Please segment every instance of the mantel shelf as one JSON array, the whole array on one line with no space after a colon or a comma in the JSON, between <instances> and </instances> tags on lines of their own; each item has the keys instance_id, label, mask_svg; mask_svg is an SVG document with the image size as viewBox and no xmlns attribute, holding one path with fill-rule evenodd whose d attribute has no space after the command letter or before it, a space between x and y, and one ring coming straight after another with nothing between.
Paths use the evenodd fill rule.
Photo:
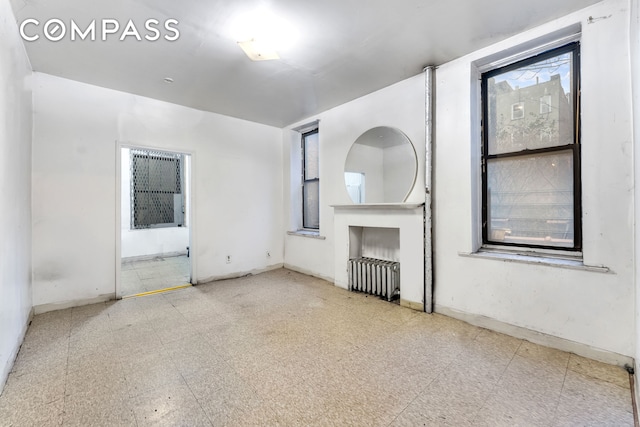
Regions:
<instances>
[{"instance_id":1,"label":"mantel shelf","mask_svg":"<svg viewBox=\"0 0 640 427\"><path fill-rule=\"evenodd\" d=\"M381 209L390 210L415 209L424 206L424 202L420 203L374 203L352 204L343 204L329 205L336 209L355 209L362 210Z\"/></svg>"}]
</instances>

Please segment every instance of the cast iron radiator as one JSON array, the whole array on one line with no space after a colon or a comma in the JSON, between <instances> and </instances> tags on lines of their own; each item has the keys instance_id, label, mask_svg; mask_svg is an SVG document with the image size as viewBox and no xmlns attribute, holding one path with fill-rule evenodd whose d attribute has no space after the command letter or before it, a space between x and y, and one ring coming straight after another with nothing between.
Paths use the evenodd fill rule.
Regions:
<instances>
[{"instance_id":1,"label":"cast iron radiator","mask_svg":"<svg viewBox=\"0 0 640 427\"><path fill-rule=\"evenodd\" d=\"M354 258L349 260L349 290L363 292L385 298L390 301L400 297L400 263L396 262L364 257Z\"/></svg>"}]
</instances>

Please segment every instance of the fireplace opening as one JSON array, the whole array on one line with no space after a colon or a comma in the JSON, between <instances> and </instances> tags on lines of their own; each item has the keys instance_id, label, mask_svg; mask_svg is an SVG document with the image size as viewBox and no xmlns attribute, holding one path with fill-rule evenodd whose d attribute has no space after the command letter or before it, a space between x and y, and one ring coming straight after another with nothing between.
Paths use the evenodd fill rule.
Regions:
<instances>
[{"instance_id":1,"label":"fireplace opening","mask_svg":"<svg viewBox=\"0 0 640 427\"><path fill-rule=\"evenodd\" d=\"M349 290L375 295L388 301L399 301L400 297L400 249L399 228L350 226L348 274Z\"/></svg>"}]
</instances>

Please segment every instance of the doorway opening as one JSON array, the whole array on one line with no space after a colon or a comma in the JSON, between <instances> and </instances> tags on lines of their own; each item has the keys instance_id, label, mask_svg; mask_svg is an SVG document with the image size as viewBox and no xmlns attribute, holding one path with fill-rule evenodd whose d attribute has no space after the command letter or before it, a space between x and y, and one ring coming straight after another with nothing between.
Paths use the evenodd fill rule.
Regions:
<instances>
[{"instance_id":1,"label":"doorway opening","mask_svg":"<svg viewBox=\"0 0 640 427\"><path fill-rule=\"evenodd\" d=\"M192 252L191 237L193 225L191 219L191 154L139 147L130 147L120 146L120 179L119 216L120 220L118 277L115 296L122 298L152 294L183 287L190 286L192 281Z\"/></svg>"}]
</instances>

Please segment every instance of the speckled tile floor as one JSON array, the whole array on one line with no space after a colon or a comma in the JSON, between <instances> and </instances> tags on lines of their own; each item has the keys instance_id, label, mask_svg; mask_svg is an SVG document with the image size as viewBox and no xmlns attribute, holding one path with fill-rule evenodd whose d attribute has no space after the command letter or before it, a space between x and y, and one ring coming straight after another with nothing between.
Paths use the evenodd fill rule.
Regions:
<instances>
[{"instance_id":1,"label":"speckled tile floor","mask_svg":"<svg viewBox=\"0 0 640 427\"><path fill-rule=\"evenodd\" d=\"M126 296L151 291L187 284L190 282L190 263L189 258L185 255L172 257L157 257L149 260L123 261L121 268L121 281L122 295Z\"/></svg>"},{"instance_id":2,"label":"speckled tile floor","mask_svg":"<svg viewBox=\"0 0 640 427\"><path fill-rule=\"evenodd\" d=\"M217 282L166 293L47 313L34 318L0 400L0 425L5 426L218 426L289 425L312 426L535 425L633 425L628 376L623 369L526 342L439 315L427 315L360 294L350 293L318 279L282 269L255 276Z\"/></svg>"}]
</instances>

